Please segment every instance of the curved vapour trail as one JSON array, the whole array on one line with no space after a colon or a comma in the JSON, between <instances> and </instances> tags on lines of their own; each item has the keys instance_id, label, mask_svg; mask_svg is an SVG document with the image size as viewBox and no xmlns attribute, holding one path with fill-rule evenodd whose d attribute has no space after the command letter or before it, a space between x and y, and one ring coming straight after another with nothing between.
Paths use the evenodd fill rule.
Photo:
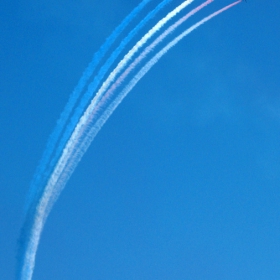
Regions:
<instances>
[{"instance_id":1,"label":"curved vapour trail","mask_svg":"<svg viewBox=\"0 0 280 280\"><path fill-rule=\"evenodd\" d=\"M91 124L89 123L79 123L67 144L59 161L47 185L46 190L40 200L31 230L31 235L29 238L22 270L21 279L28 280L32 278L36 252L42 229L50 207L49 203L54 197L53 188L60 188L64 186L81 158L95 136L112 113L119 104L128 93L136 84L149 70L168 50L177 44L180 40L202 24L209 20L220 13L241 2L240 0L210 15L188 29L176 38L154 56L136 75L111 104L110 104L97 121L90 129L86 135L80 134L80 132L84 130L84 126ZM105 96L110 95L111 91L115 90L126 76L121 75L120 79L117 80L105 94ZM79 135L85 138L74 138ZM128 74L132 70L124 72ZM146 48L144 52L148 49Z\"/></svg>"},{"instance_id":2,"label":"curved vapour trail","mask_svg":"<svg viewBox=\"0 0 280 280\"><path fill-rule=\"evenodd\" d=\"M95 123L90 127L86 133L82 135L82 141L80 138L73 146L72 152L66 165L65 164L64 173L59 178L57 182L63 188L67 181L70 177L84 154L87 150L97 134L118 106L126 96L142 78L159 60L165 54L185 37L197 28L211 19L243 1L239 0L228 5L204 18L183 32L152 57L138 72L125 87L110 104L105 110ZM109 94L111 90L115 90L118 86L114 87L115 83L106 93L105 97ZM120 85L121 81L116 81L116 84ZM143 51L138 58L142 55L145 51ZM146 49L150 48L152 44L146 48Z\"/></svg>"},{"instance_id":3,"label":"curved vapour trail","mask_svg":"<svg viewBox=\"0 0 280 280\"><path fill-rule=\"evenodd\" d=\"M68 156L74 148L71 147L71 143L73 143L74 139L80 138L80 134L84 132L82 131L87 128L88 124L87 124L89 117L94 109L98 107L98 103L108 88L113 82L117 74L119 74L132 58L141 47L155 34L170 20L186 7L194 1L192 0L187 0L178 6L166 16L162 19L141 38L135 45L124 57L114 70L110 74L109 76L102 85L88 107L86 111L80 120L78 125L76 125L75 130L72 134L70 139L66 145L64 149L63 153L57 163L53 173L52 172L51 178L46 187L43 193L49 193L48 198L48 206L46 206L46 213L49 213L49 211L62 189L62 188L57 186L60 185L55 183L63 172L65 166L69 160ZM206 5L214 0L207 0L205 3L196 8L189 12L185 18L185 20L198 11ZM49 189L48 186L52 186L56 189ZM173 30L180 24L175 24ZM166 34L161 40L168 35Z\"/></svg>"},{"instance_id":4,"label":"curved vapour trail","mask_svg":"<svg viewBox=\"0 0 280 280\"><path fill-rule=\"evenodd\" d=\"M209 4L215 0L208 0L203 3L186 14L173 24L167 29L159 36L147 47L145 49L129 66L124 72L114 83L107 91L105 95L103 93L102 99L97 103L93 101L88 107L84 114L83 118L80 122L84 119L87 123L92 121L101 106L102 108L106 102L120 85L121 85L127 76L134 70L136 66L140 64L145 57L160 43L170 34L183 23L189 18L196 13Z\"/></svg>"},{"instance_id":5,"label":"curved vapour trail","mask_svg":"<svg viewBox=\"0 0 280 280\"><path fill-rule=\"evenodd\" d=\"M59 163L58 161L56 172L49 184L54 186L47 190L51 192L42 200L47 214L76 167L80 160L94 138L110 116L124 98L133 88L144 75L149 71L152 66L158 62L158 60L181 40L190 33L200 26L219 14L236 5L243 0L239 0L211 14L189 28L178 36L159 52L148 62L141 69L132 79L128 85L124 89L106 109L94 124L91 124L92 115L88 115L87 122L81 122L77 125L75 130L65 148L65 154L61 157ZM105 94L102 103L114 92L132 70L142 61L158 40L162 36L160 36L142 52ZM183 22L188 17L196 11L196 12L214 0L208 0L185 16L169 28L171 33L177 27L179 22ZM164 37L168 35L166 33Z\"/></svg>"},{"instance_id":6,"label":"curved vapour trail","mask_svg":"<svg viewBox=\"0 0 280 280\"><path fill-rule=\"evenodd\" d=\"M236 5L243 1L239 0L232 3L204 18L183 32L157 53L144 65L125 87L110 104L107 108L98 119L92 126L85 136L83 140L80 144L79 150L77 149L73 155L73 163L76 159L77 163L76 164L80 161L81 157L86 151L94 138L111 115L118 106L126 96L142 78L160 59L166 53L180 41L186 36L200 26L216 16ZM123 81L117 81L118 85L116 87ZM109 89L107 93L111 94ZM71 168L68 169L71 170Z\"/></svg>"},{"instance_id":7,"label":"curved vapour trail","mask_svg":"<svg viewBox=\"0 0 280 280\"><path fill-rule=\"evenodd\" d=\"M69 123L62 138L55 154L51 162L50 167L53 168L57 162L69 138L81 116L84 111L86 106L92 97L92 93L95 92L98 85L103 78L106 73L121 51L122 51L124 47L121 43L121 49L116 49L117 54L113 52L112 60L111 58L106 62L97 75L92 83L89 84L87 92L83 96L80 104L76 109L74 114ZM123 69L142 46L163 27L169 21L187 6L195 0L187 0L177 7L155 25L131 50L118 65L103 84L99 91L97 93L93 102L95 104L97 104L104 93L113 82L116 77ZM161 8L167 4L171 0L165 0L160 4L148 15L149 19L155 15ZM136 33L133 29L130 33ZM50 175L52 170L47 173ZM123 42L126 42L126 38L125 38Z\"/></svg>"},{"instance_id":8,"label":"curved vapour trail","mask_svg":"<svg viewBox=\"0 0 280 280\"><path fill-rule=\"evenodd\" d=\"M193 2L195 0L187 0L185 1L170 12L162 19L142 37L134 46L124 57L118 64L116 68L112 71L106 80L102 85L91 102L90 106L94 107L97 104L109 87L114 81L117 76L125 67L131 60L133 57L138 51L149 39L163 28L167 23L169 21L173 18L185 8Z\"/></svg>"},{"instance_id":9,"label":"curved vapour trail","mask_svg":"<svg viewBox=\"0 0 280 280\"><path fill-rule=\"evenodd\" d=\"M35 262L35 257L41 232L43 226L48 213L55 199L53 195L49 195L48 199L51 203L47 202L47 206L40 208L41 202L44 201L45 194L53 193L53 190L48 187L50 186L55 187L57 181L52 178L60 178L61 172L55 167L54 171L49 170L51 178L46 184L48 185L43 190L39 190L33 198L32 204L27 210L25 222L21 232L20 241L19 263L21 264L21 271L18 271L19 274L24 275L25 279L31 279L33 273ZM115 77L125 66L137 51L157 32L171 19L179 13L183 9L194 0L186 0L161 20L145 35L119 64L114 73L106 80L107 84L103 82L102 92L100 90L94 99L96 101L110 85ZM30 240L25 240L28 235L31 235ZM45 181L41 177L42 184ZM55 166L61 166L59 163ZM61 157L62 159L65 149ZM41 210L44 208L43 213ZM55 165L55 162L51 163Z\"/></svg>"},{"instance_id":10,"label":"curved vapour trail","mask_svg":"<svg viewBox=\"0 0 280 280\"><path fill-rule=\"evenodd\" d=\"M66 123L67 122L76 103L87 84L93 73L103 57L106 54L117 38L121 33L129 24L142 10L151 0L143 0L122 22L113 32L106 40L105 42L95 54L91 62L86 69L83 74L74 90L71 95L60 117L54 130L51 134L48 140L45 150L37 168L31 183L30 190L28 194L25 208L27 211L31 203L39 192L38 187L47 182L43 182L49 174L45 174L46 169L49 162L54 151L55 147L64 128ZM138 29L140 30L144 26L146 22ZM170 2L170 0L164 2Z\"/></svg>"},{"instance_id":11,"label":"curved vapour trail","mask_svg":"<svg viewBox=\"0 0 280 280\"><path fill-rule=\"evenodd\" d=\"M76 125L92 97L93 94L104 77L106 73L115 61L119 55L127 45L133 38L148 22L150 20L165 6L173 0L163 0L155 9L148 13L148 15L125 37L117 48L113 52L102 67L100 69L98 73L94 78L93 82L90 83L86 92L82 97L80 103L74 112L64 132L53 156L49 163L48 168L45 163L45 168L44 177L46 178L50 176L52 171L60 156ZM34 185L33 189L38 186ZM37 193L39 192L37 189Z\"/></svg>"},{"instance_id":12,"label":"curved vapour trail","mask_svg":"<svg viewBox=\"0 0 280 280\"><path fill-rule=\"evenodd\" d=\"M65 147L63 154L58 161L52 177L54 177L53 181L51 181L52 189L48 189L48 184L45 193L49 192L48 197L48 204L46 213L48 213L50 209L62 190L64 184L59 184L58 181L63 181L60 177L65 171L65 166L68 165L69 161L72 157L72 151L79 150L80 140L78 139L83 139L83 137L86 137L86 132L90 126L100 107L106 102L128 75L136 66L140 64L143 59L153 50L153 48L161 42L180 25L190 17L209 4L214 0L208 0L203 3L197 7L192 10L172 25L161 35L150 44L130 65L124 72L108 90L104 95L100 94L101 98L97 101L95 100L96 96L93 99L91 103L87 108L83 115L76 126L74 131ZM118 65L115 69L116 69L120 66ZM107 79L106 81L103 83L107 83Z\"/></svg>"}]
</instances>

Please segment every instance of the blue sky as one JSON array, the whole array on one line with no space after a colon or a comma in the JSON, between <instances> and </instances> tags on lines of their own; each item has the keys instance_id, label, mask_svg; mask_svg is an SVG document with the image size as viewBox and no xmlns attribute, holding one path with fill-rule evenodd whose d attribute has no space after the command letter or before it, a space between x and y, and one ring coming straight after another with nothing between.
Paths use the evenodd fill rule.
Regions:
<instances>
[{"instance_id":1,"label":"blue sky","mask_svg":"<svg viewBox=\"0 0 280 280\"><path fill-rule=\"evenodd\" d=\"M145 76L114 113L93 142L49 216L42 237L37 257L34 279L271 279L280 279L280 222L280 149L279 145L280 125L280 67L279 2L248 0L206 24L187 37L173 49ZM2 130L0 141L0 181L1 185L0 206L0 274L2 279L14 279L15 271L17 238L23 221L23 207L29 184L50 133L71 92L94 53L118 24L141 1L137 0L69 1L0 1L0 57L1 89L0 102L0 126ZM216 1L189 22L193 22L231 1ZM167 13L181 1L175 0L160 15Z\"/></svg>"}]
</instances>

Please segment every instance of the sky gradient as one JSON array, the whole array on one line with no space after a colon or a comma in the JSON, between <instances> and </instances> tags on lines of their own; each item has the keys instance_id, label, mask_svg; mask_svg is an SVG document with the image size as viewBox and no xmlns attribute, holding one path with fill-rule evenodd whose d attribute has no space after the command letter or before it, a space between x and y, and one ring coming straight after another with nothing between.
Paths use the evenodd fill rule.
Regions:
<instances>
[{"instance_id":1,"label":"sky gradient","mask_svg":"<svg viewBox=\"0 0 280 280\"><path fill-rule=\"evenodd\" d=\"M280 279L280 229L279 225L280 207L280 160L279 133L280 115L279 78L280 68L278 14L280 3L248 0L206 24L191 34L161 59L126 98L99 133L73 175L48 218L39 247L34 275L35 279ZM38 1L1 1L0 67L1 71L0 121L2 131L0 143L0 182L2 186L0 200L0 274L3 279L14 279L15 272L17 241L23 220L23 207L30 182L47 140L69 96L94 53L123 18L137 5L140 1ZM190 21L191 24L231 1L216 1ZM161 12L162 16L181 2L176 0ZM202 2L194 1L192 8Z\"/></svg>"}]
</instances>

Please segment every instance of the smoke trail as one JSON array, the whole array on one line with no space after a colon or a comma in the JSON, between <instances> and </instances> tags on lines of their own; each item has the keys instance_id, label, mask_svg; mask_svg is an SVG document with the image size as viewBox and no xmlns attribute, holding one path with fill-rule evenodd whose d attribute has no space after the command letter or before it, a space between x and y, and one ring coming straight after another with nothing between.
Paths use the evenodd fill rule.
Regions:
<instances>
[{"instance_id":1,"label":"smoke trail","mask_svg":"<svg viewBox=\"0 0 280 280\"><path fill-rule=\"evenodd\" d=\"M56 188L49 196L46 208L49 211L61 191L83 155L96 135L113 112L125 97L145 74L149 71L152 66L157 63L159 59L181 40L190 33L200 26L219 14L236 5L243 0L239 0L211 14L189 28L178 36L159 52L148 62L141 69L132 79L128 85L124 89L108 107L92 127L85 134L86 127L91 125L89 119L87 123L82 123L78 124L75 131L76 137L74 132L68 143L69 146L65 148L65 157L62 156L60 161L61 167L57 169L55 184L56 184ZM142 54L147 54L147 50L153 48L158 38L142 52L136 60L138 63L133 62L129 68L129 71L125 71L121 77L117 80L105 94L104 99L107 99L110 94L117 89L117 88L133 68L144 58ZM192 14L213 1L214 0L209 0L204 3L189 13ZM174 24L174 26L178 26L178 22L182 22L185 17L191 16L187 14ZM169 27L171 31L173 26ZM80 126L80 129L77 127Z\"/></svg>"},{"instance_id":2,"label":"smoke trail","mask_svg":"<svg viewBox=\"0 0 280 280\"><path fill-rule=\"evenodd\" d=\"M190 4L195 0L186 0L172 11L165 17L161 20L140 39L136 44L121 61L109 76L98 91L92 102L92 106L96 105L104 93L113 82L116 77L123 69L129 62L141 47L154 35L169 21ZM96 89L100 81L104 76L106 71L108 70L112 63L107 67L107 61L94 80L89 86L87 91L84 95L82 100L80 104L76 109L75 113L70 122L62 138L61 143L53 160L50 167L53 167L57 161L64 147L76 125L92 95L92 94ZM170 1L164 1L150 13L154 16L156 12ZM114 54L112 59L117 59ZM134 31L132 29L132 34ZM118 54L121 52L119 50Z\"/></svg>"},{"instance_id":3,"label":"smoke trail","mask_svg":"<svg viewBox=\"0 0 280 280\"><path fill-rule=\"evenodd\" d=\"M110 88L102 98L97 105L94 103L90 104L90 105L87 109L84 115L88 122L89 122L94 118L97 113L98 109L103 106L107 99L111 98L110 97L116 89L116 88L120 86L131 71L135 69L135 67L141 63L144 58L160 43L170 34L183 23L189 18L196 13L209 4L215 0L208 0L203 3L197 7L192 10L173 24L159 36L147 47L145 49L129 66L124 72Z\"/></svg>"},{"instance_id":4,"label":"smoke trail","mask_svg":"<svg viewBox=\"0 0 280 280\"><path fill-rule=\"evenodd\" d=\"M140 48L155 34L169 21L185 8L195 0L186 0L169 13L162 19L151 29L138 41L135 45L124 57L118 64L116 68L111 72L109 76L99 89L94 98L91 102L91 106L94 107L100 99L104 93L114 81L116 77L130 61Z\"/></svg>"},{"instance_id":5,"label":"smoke trail","mask_svg":"<svg viewBox=\"0 0 280 280\"><path fill-rule=\"evenodd\" d=\"M53 168L61 154L62 151L83 112L93 93L109 68L115 60L124 47L135 33L149 20L154 17L157 12L167 4L171 0L165 0L159 5L151 12L147 16L124 40L122 44L116 50L104 65L94 80L89 86L87 92L85 93L79 106L76 108L75 113L71 119L70 123L68 125L57 149L57 151L51 162L50 167ZM118 73L126 66L138 50L156 33L170 20L191 3L194 1L192 0L187 0L177 7L161 20L139 41L137 43L118 65L119 66L115 68L115 72L110 75L96 95L94 100L94 104L96 104L106 90L110 85L113 81ZM50 174L51 170L47 173Z\"/></svg>"},{"instance_id":6,"label":"smoke trail","mask_svg":"<svg viewBox=\"0 0 280 280\"><path fill-rule=\"evenodd\" d=\"M75 105L85 87L97 66L101 60L108 51L113 44L117 38L121 33L128 25L141 11L151 0L143 0L122 22L113 32L106 40L105 42L95 54L91 62L87 67L70 97L60 117L54 130L51 134L48 140L45 150L37 168L31 183L30 189L27 197L25 209L27 210L39 191L38 189L38 185L41 185L49 174L44 174L53 152L55 148L56 144ZM168 2L172 0L166 1Z\"/></svg>"},{"instance_id":7,"label":"smoke trail","mask_svg":"<svg viewBox=\"0 0 280 280\"><path fill-rule=\"evenodd\" d=\"M187 0L177 7L161 20L151 29L144 35L128 53L111 73L100 89L95 96L77 125L76 125L75 129L65 147L63 153L58 162L52 175L55 177L54 181L58 180L59 177L67 163L70 160L68 155L73 150L72 143L74 143L75 139L79 139L84 129L86 129L88 125L88 121L92 112L96 106L101 97L104 92L112 82L117 73L121 71L140 47L144 45L150 37L160 30L167 22L193 1L194 0ZM52 199L49 194L49 201L47 209L51 208L56 198L62 190L56 186L56 189L51 191ZM208 4L214 0L207 0L205 3L194 9L185 17L185 20ZM119 79L123 77L127 73L124 73ZM179 25L177 24L172 31ZM47 186L44 192L47 192ZM109 91L112 92L115 88Z\"/></svg>"},{"instance_id":8,"label":"smoke trail","mask_svg":"<svg viewBox=\"0 0 280 280\"><path fill-rule=\"evenodd\" d=\"M41 161L39 168L40 172L36 171L35 180L32 189L31 195L32 201L29 197L29 202L26 215L26 220L22 230L21 238L20 243L21 249L26 251L25 258L30 265L25 266L27 265L24 259L23 270L25 275L30 275L27 277L32 277L34 267L36 250L37 250L38 242L34 248L36 247L34 254L28 254L29 250L25 246L29 246L24 239L33 224L41 224L41 228L43 226L45 218L43 218L40 222L36 220L36 216L33 220L34 213L38 212L38 204L40 197L44 197L44 193L47 192L47 189L44 190L38 187L38 182L43 183L47 176L47 175L53 171L50 169L44 174L44 170L48 161L52 154L51 148L52 150L56 144L56 141L49 142L54 146L52 147L48 147L50 151L46 150L43 159L43 165ZM184 2L176 8L171 12L152 29L141 40L136 46L127 58L127 62L123 62L123 66L118 68L120 72L126 64L143 44L159 30L173 17L194 0L189 0ZM170 1L165 1L155 9L156 12L162 7ZM51 161L51 165L55 164L60 154L56 153L54 160ZM54 131L61 131L64 129L58 125L58 130ZM65 145L68 139L66 136L63 140ZM47 217L48 210L45 210L44 217ZM55 169L52 174L53 175L57 173ZM150 15L154 16L155 12ZM112 76L111 77L111 82L113 81ZM70 116L71 111L70 109L69 114ZM109 82L108 87L111 84ZM57 134L57 138L60 136ZM52 136L51 139L55 139ZM74 101L72 107L75 103ZM67 118L64 119L67 121ZM110 80L106 81L110 82Z\"/></svg>"},{"instance_id":9,"label":"smoke trail","mask_svg":"<svg viewBox=\"0 0 280 280\"><path fill-rule=\"evenodd\" d=\"M77 150L82 156L86 150L79 147L82 138L87 138L86 134L89 126L90 127L96 114L99 109L121 84L132 70L141 63L144 58L152 51L155 46L164 40L164 38L174 31L176 28L190 17L212 2L214 0L208 0L203 3L197 7L192 10L172 25L150 44L129 66L124 72L107 91L103 97L97 105L93 106L90 104L82 117L76 127L73 133L64 150L66 155L63 160L63 155L60 159L60 163L61 167L58 167L59 163L58 163L56 171L57 181L58 183L61 179L61 174L71 172L71 170L74 170L72 161L75 162L73 154ZM60 188L57 186L61 184L56 183L56 189L53 189L49 203L47 208L51 208L56 199L62 190L63 186ZM66 172L65 168L69 168L70 169ZM90 143L93 139L91 136L92 140L90 141L84 140ZM146 72L153 66L151 65ZM135 77L136 81L139 78ZM101 119L103 118L103 113ZM106 114L106 110L104 113ZM70 166L72 167L65 167Z\"/></svg>"},{"instance_id":10,"label":"smoke trail","mask_svg":"<svg viewBox=\"0 0 280 280\"><path fill-rule=\"evenodd\" d=\"M90 120L91 116L89 115L88 122L81 122L77 125L75 130L67 144L64 151L65 153L61 158L57 166L57 173L55 174L56 178L53 182L56 182L56 190L52 189L52 194L48 194L51 198L47 204L50 204L45 208L51 208L54 202L52 199L55 200L66 183L64 180L68 180L81 158L86 151L92 141L107 120L124 98L133 88L139 81L151 68L154 65L158 62L160 58L186 36L200 26L216 16L241 2L243 0L239 0L211 14L189 28L178 36L146 63L136 75L132 79L124 89L107 108L89 130L85 133L87 126L91 126ZM114 83L104 96L104 99L107 99L109 94L110 96L117 88L133 68L135 68L137 64L133 62L129 68L129 71L125 71L123 75ZM135 61L140 61L145 57L141 56L148 51L157 40L156 40L144 50ZM214 0L209 0L200 5L204 7ZM180 21L187 16L186 14ZM198 8L193 10L198 10Z\"/></svg>"},{"instance_id":11,"label":"smoke trail","mask_svg":"<svg viewBox=\"0 0 280 280\"><path fill-rule=\"evenodd\" d=\"M111 55L94 78L93 82L90 83L86 92L83 96L79 105L76 109L68 124L66 128L55 152L55 154L50 162L48 170L44 175L46 177L51 174L52 170L60 157L64 147L72 133L87 104L88 104L92 97L92 95L96 90L96 89L104 77L106 73L123 50L126 46L146 23L150 20L165 6L173 0L164 0L141 21L122 41L120 45L115 49Z\"/></svg>"},{"instance_id":12,"label":"smoke trail","mask_svg":"<svg viewBox=\"0 0 280 280\"><path fill-rule=\"evenodd\" d=\"M211 14L195 24L182 33L173 40L161 50L151 59L144 65L115 99L110 104L95 123L92 126L80 145L79 150L77 149L72 157L78 162L74 164L76 164L80 161L81 157L86 151L94 138L111 115L118 106L126 96L142 78L159 60L166 53L180 41L186 36L203 24L218 15L236 5L243 1L239 0L234 2Z\"/></svg>"},{"instance_id":13,"label":"smoke trail","mask_svg":"<svg viewBox=\"0 0 280 280\"><path fill-rule=\"evenodd\" d=\"M73 146L71 155L69 155L69 161L65 165L62 176L59 177L57 183L59 188L60 184L61 191L70 177L84 154L100 130L114 111L126 96L143 77L160 59L166 53L180 41L189 34L203 24L220 14L243 1L239 0L226 6L204 18L200 21L193 25L174 39L167 45L149 60L138 72L125 87L121 92L110 104L107 108L98 119L91 127L86 134L83 134L84 138L77 141ZM58 194L52 194L52 198L55 199ZM108 94L111 89L115 89L117 88L112 86L108 91Z\"/></svg>"},{"instance_id":14,"label":"smoke trail","mask_svg":"<svg viewBox=\"0 0 280 280\"><path fill-rule=\"evenodd\" d=\"M49 210L50 210L50 202L54 202L54 196L57 194L55 189L61 190L71 175L80 160L95 136L109 117L127 94L136 84L149 70L168 50L174 46L184 37L201 25L220 13L241 2L240 0L212 14L191 27L177 37L158 53L147 63L141 69L125 88L109 106L95 124L91 127L89 132L82 139L80 132L87 123L79 123L67 144L60 159L59 160L55 169L47 184L46 190L39 202L34 219L34 222L31 229L31 235L29 238L22 269L22 279L27 280L31 279L34 267L36 253L42 229ZM114 83L108 91L117 89ZM118 85L119 79L116 83Z\"/></svg>"}]
</instances>

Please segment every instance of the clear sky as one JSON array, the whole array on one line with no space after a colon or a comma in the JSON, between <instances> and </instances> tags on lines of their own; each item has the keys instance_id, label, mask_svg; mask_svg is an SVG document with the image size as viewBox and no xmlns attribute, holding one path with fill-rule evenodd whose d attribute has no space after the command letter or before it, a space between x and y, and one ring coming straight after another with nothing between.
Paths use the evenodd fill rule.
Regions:
<instances>
[{"instance_id":1,"label":"clear sky","mask_svg":"<svg viewBox=\"0 0 280 280\"><path fill-rule=\"evenodd\" d=\"M48 218L39 247L33 280L62 279L121 279L180 279L247 279L280 279L280 78L280 32L279 1L247 0L201 27L186 38L160 60L127 97L99 133L73 175ZM15 271L17 241L23 220L23 206L30 182L47 140L71 92L94 53L119 23L141 0L20 1L2 0L0 4L0 132L0 271L1 279L14 279ZM217 0L191 20L189 24L231 2ZM164 15L182 1L174 0L160 15ZM154 0L138 20L160 0ZM192 7L202 2L197 0Z\"/></svg>"}]
</instances>

